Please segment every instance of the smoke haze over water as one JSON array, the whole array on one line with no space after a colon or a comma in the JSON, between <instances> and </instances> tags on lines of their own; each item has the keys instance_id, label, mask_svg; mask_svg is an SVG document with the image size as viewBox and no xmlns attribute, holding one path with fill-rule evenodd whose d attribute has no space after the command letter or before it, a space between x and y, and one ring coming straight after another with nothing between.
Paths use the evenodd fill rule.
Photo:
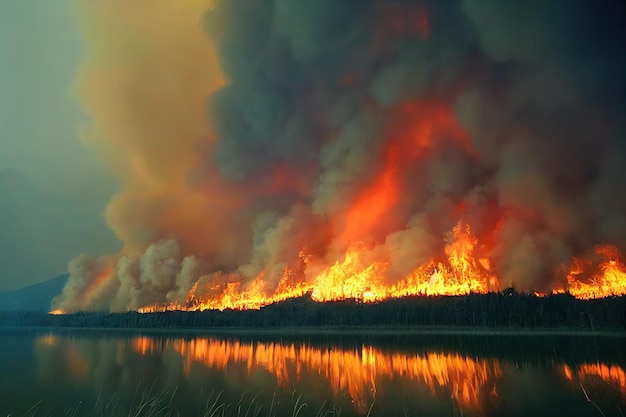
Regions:
<instances>
[{"instance_id":1,"label":"smoke haze over water","mask_svg":"<svg viewBox=\"0 0 626 417\"><path fill-rule=\"evenodd\" d=\"M125 247L120 253L93 259L82 255L70 263L70 280L53 306L69 311L86 309L121 310L159 303L184 302L192 287L199 298L227 282L249 283L262 274L271 294L288 268L295 281L310 281L357 246L364 266L375 261L384 264L383 278L392 283L444 253L457 224L470 226L478 256L487 259L502 288L544 291L564 284L563 268L576 256L587 256L600 243L626 249L626 169L624 7L620 2L458 0L435 1L363 0L293 2L289 0L163 1L156 8L152 1L76 0L74 6L81 24L85 53L77 81L81 101L92 121L82 134L121 181L122 189L106 206L107 221Z\"/></svg>"}]
</instances>

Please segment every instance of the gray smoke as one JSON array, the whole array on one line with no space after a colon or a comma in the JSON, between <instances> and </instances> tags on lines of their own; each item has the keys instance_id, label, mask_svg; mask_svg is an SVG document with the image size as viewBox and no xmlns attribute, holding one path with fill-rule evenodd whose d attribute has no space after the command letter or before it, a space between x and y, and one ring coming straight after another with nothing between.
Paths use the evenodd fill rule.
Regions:
<instances>
[{"instance_id":1,"label":"gray smoke","mask_svg":"<svg viewBox=\"0 0 626 417\"><path fill-rule=\"evenodd\" d=\"M226 278L248 282L263 272L270 283L276 284L287 266L299 271L308 280L318 270L334 263L351 244L366 244L371 255L389 263L386 279L396 280L443 252L446 238L458 221L469 224L502 287L513 286L522 290L545 290L564 283L563 266L602 243L626 249L626 164L624 23L625 7L621 2L457 0L436 1L360 0L295 2L287 0L220 0L204 14L203 27L213 46L225 80L224 86L207 98L210 122L218 139L196 147L202 156L189 170L188 185L193 192L220 189L207 198L237 202L206 213L207 218L223 217L224 226L190 244L177 246L176 241L190 241L178 226L182 219L162 227L161 235L142 247L144 253L122 258L110 279L118 283L117 294L102 293L105 304L115 300L115 309L180 300L199 279L201 284ZM77 308L70 292L59 299L62 308ZM72 275L70 284L93 280L82 273ZM213 250L209 255L201 249L203 239ZM309 269L301 269L304 251Z\"/></svg>"}]
</instances>

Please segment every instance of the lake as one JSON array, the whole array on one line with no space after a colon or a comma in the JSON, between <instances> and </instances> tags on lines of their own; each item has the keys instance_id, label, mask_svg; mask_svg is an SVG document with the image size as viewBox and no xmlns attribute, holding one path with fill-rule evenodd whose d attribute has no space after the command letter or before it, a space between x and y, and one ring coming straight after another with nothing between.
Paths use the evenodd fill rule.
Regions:
<instances>
[{"instance_id":1,"label":"lake","mask_svg":"<svg viewBox=\"0 0 626 417\"><path fill-rule=\"evenodd\" d=\"M403 334L368 332L349 334L339 332L307 334L271 333L151 333L84 330L0 329L0 416L151 416L162 415L201 416L424 416L622 416L626 414L626 339L624 335L602 336L533 335Z\"/></svg>"}]
</instances>

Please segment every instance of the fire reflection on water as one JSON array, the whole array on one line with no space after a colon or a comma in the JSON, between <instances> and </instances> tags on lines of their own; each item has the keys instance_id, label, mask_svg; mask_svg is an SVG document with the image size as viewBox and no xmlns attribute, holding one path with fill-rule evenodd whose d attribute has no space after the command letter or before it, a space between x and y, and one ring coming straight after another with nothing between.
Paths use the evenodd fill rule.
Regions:
<instances>
[{"instance_id":1,"label":"fire reflection on water","mask_svg":"<svg viewBox=\"0 0 626 417\"><path fill-rule=\"evenodd\" d=\"M486 415L509 397L506 386L520 375L520 364L493 357L476 357L448 351L431 351L407 352L366 345L355 347L309 345L303 342L287 343L279 341L247 341L236 339L205 337L183 338L157 338L146 336L139 336L114 342L126 345L123 363L133 362L132 355L158 355L170 360L176 357L180 365L181 378L189 379L198 367L218 371L225 375L236 373L250 379L261 372L271 375L275 381L275 386L288 392L295 389L302 391L304 386L311 384L323 391L329 389L335 402L349 401L356 412L365 414L374 402L402 401L408 398L420 402L430 398L449 403L462 414ZM595 395L599 392L612 392L622 404L626 399L626 374L622 365L584 362L575 364L555 360L551 366L555 378L562 386L578 395ZM54 349L60 352L69 372L83 378L89 372L90 360L81 356L82 351L75 346L75 340L44 334L37 339L39 349Z\"/></svg>"},{"instance_id":2,"label":"fire reflection on water","mask_svg":"<svg viewBox=\"0 0 626 417\"><path fill-rule=\"evenodd\" d=\"M462 410L480 410L486 402L490 402L498 395L496 387L498 379L503 376L503 368L498 360L482 360L449 353L434 352L408 355L403 353L386 352L371 346L349 349L334 347L315 347L303 344L285 344L277 342L245 342L199 337L192 339L170 339L166 344L166 348L173 348L183 359L183 368L186 375L199 363L209 368L227 370L229 366L246 365L248 374L257 369L263 369L275 376L278 387L289 388L305 374L322 376L328 382L336 399L347 395L357 411L364 412L376 396L377 387L396 379L408 381L426 388L432 397L452 398ZM157 350L152 339L144 336L133 339L133 351L143 354Z\"/></svg>"},{"instance_id":3,"label":"fire reflection on water","mask_svg":"<svg viewBox=\"0 0 626 417\"><path fill-rule=\"evenodd\" d=\"M609 365L602 363L584 363L573 369L567 365L563 365L563 372L566 378L576 384L582 386L596 382L601 381L607 384L617 387L622 396L626 396L626 373L622 367L615 365Z\"/></svg>"}]
</instances>

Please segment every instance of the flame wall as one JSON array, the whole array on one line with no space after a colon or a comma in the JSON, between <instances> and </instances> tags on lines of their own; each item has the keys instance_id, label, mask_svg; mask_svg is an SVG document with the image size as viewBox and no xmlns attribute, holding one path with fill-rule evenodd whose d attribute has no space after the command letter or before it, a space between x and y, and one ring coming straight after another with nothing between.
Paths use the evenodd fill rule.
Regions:
<instances>
[{"instance_id":1,"label":"flame wall","mask_svg":"<svg viewBox=\"0 0 626 417\"><path fill-rule=\"evenodd\" d=\"M90 309L118 310L153 305L196 306L231 295L240 300L262 293L263 299L339 287L343 289L322 299L347 296L378 297L418 292L459 282L463 291L514 288L544 292L572 287L573 280L591 284L607 270L594 265L581 272L582 261L609 246L611 253L603 260L618 266L617 286L607 292L626 292L621 253L626 247L626 163L623 32L624 5L617 2L569 1L567 8L547 2L361 0L294 2L287 0L162 1L74 0L83 31L86 54L76 82L80 100L93 120L81 135L88 144L97 148L120 180L120 190L106 208L107 221L125 245L120 253L91 259L81 256L70 262L70 281L53 306L66 311ZM345 289L347 280L355 281L356 289Z\"/></svg>"}]
</instances>

